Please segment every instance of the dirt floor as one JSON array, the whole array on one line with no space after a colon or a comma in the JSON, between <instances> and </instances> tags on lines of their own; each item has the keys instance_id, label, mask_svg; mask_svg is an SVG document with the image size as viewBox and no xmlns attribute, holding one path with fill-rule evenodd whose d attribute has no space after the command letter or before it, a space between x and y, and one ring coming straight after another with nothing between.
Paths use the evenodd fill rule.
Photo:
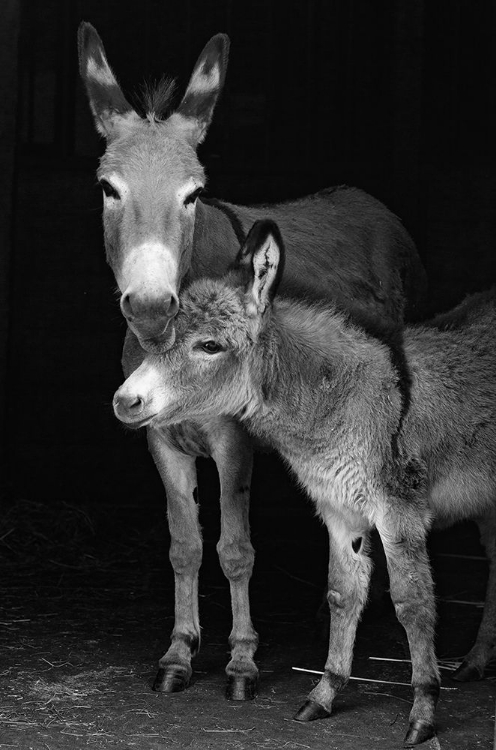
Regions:
<instances>
[{"instance_id":1,"label":"dirt floor","mask_svg":"<svg viewBox=\"0 0 496 750\"><path fill-rule=\"evenodd\" d=\"M292 668L322 669L326 654L325 625L317 616L325 578L325 536L307 509L289 507L286 533L277 537L272 516L254 513L253 528L258 555L252 590L254 623L261 637L257 659L261 674L259 696L248 703L227 702L223 697L230 615L228 590L215 558L216 516L204 511L205 555L201 585L202 650L195 661L194 682L186 692L170 696L153 693L150 688L158 660L166 646L173 619L173 581L167 557L167 529L161 507L123 509L118 518L108 510L85 510L63 502L47 506L16 500L1 520L0 547L4 573L0 590L0 748L44 750L81 747L162 750L169 748L243 748L353 750L401 748L411 701L411 688L393 683L410 681L408 663L372 659L408 659L407 642L380 581L373 587L372 598L358 633L353 675L379 682L352 680L336 702L332 718L302 725L291 718L319 676ZM431 548L439 602L438 656L454 662L469 648L480 617L486 570L473 527L461 526L454 535L435 534ZM443 691L438 712L438 737L423 747L447 750L492 749L496 670L482 682L464 686L449 680L449 669L443 669ZM470 558L451 557L453 548L461 548Z\"/></svg>"}]
</instances>

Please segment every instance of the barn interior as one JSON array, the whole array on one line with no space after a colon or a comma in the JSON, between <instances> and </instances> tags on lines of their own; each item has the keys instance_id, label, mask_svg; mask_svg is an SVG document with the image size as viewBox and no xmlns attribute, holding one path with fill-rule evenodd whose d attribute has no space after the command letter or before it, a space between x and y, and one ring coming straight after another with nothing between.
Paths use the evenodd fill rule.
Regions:
<instances>
[{"instance_id":1,"label":"barn interior","mask_svg":"<svg viewBox=\"0 0 496 750\"><path fill-rule=\"evenodd\" d=\"M451 308L471 293L496 283L496 133L496 10L492 0L442 3L352 0L143 0L138 4L122 0L3 0L0 27L0 134L0 237L0 404L3 510L0 520L1 597L0 747L64 748L91 745L98 748L401 748L411 700L408 646L389 599L386 582L378 574L357 638L353 676L329 720L302 725L290 719L318 677L295 669L323 670L326 653L326 616L321 606L327 572L327 541L311 505L275 454L256 455L250 520L256 560L251 592L254 623L261 639L257 659L261 673L260 694L253 702L235 703L223 699L230 621L229 591L214 550L219 534L218 478L212 461L198 460L200 512L205 548L199 589L203 642L190 689L170 697L150 691L156 664L168 644L175 608L164 491L149 455L144 434L124 430L112 414L112 395L122 381L120 359L125 329L112 272L106 264L101 221L102 199L94 174L105 145L96 132L78 72L76 35L79 22L89 20L102 36L110 64L129 95L165 74L175 77L181 94L199 53L211 35L223 30L232 39L228 76L200 157L208 176L208 195L242 204L286 201L335 184L355 185L374 195L400 216L417 245L429 282L422 318ZM428 746L464 750L493 747L495 670L478 683L451 682L448 671L472 646L481 616L488 570L475 525L468 523L431 535L430 548L438 606L437 651L445 666L436 737Z\"/></svg>"}]
</instances>

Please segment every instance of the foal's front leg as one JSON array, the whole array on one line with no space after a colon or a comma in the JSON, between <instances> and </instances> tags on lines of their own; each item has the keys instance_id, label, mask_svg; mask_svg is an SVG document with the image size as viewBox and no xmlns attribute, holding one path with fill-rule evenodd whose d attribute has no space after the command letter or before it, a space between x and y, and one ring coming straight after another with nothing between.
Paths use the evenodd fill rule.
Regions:
<instances>
[{"instance_id":1,"label":"foal's front leg","mask_svg":"<svg viewBox=\"0 0 496 750\"><path fill-rule=\"evenodd\" d=\"M194 495L197 484L195 458L172 449L158 431L149 428L148 433L149 448L164 484L167 496L167 512L171 540L170 549L170 558L175 577L175 622L171 637L171 646L159 662L159 669L153 685L154 690L169 693L180 691L188 686L192 674L191 657L199 650L200 640L200 630L198 608L198 573L202 558L202 540L198 517L198 510Z\"/></svg>"},{"instance_id":2,"label":"foal's front leg","mask_svg":"<svg viewBox=\"0 0 496 750\"><path fill-rule=\"evenodd\" d=\"M328 529L330 546L328 584L328 600L330 611L329 649L323 677L309 695L307 700L294 717L299 721L308 721L329 717L334 697L346 684L350 676L356 630L361 613L366 602L372 566L368 553L368 532L357 533L348 528L339 517L328 512L324 520Z\"/></svg>"},{"instance_id":3,"label":"foal's front leg","mask_svg":"<svg viewBox=\"0 0 496 750\"><path fill-rule=\"evenodd\" d=\"M412 685L414 692L414 700L409 719L410 725L403 744L408 747L421 743L435 735L434 716L440 689L440 679L434 647L435 607L432 576L426 548L426 528L420 513L405 508L404 502L390 499L377 525L386 556L390 583L390 591L397 617L407 633L412 663Z\"/></svg>"},{"instance_id":4,"label":"foal's front leg","mask_svg":"<svg viewBox=\"0 0 496 750\"><path fill-rule=\"evenodd\" d=\"M258 636L251 623L249 596L249 585L254 563L254 551L250 541L249 512L250 488L253 458L252 444L246 433L237 422L223 420L218 422L208 436L211 453L217 465L220 482L221 531L217 549L221 566L230 584L233 624L229 640L231 659L226 668L227 679L226 698L233 700L247 700L255 697L258 683L258 670L253 658L258 644Z\"/></svg>"}]
</instances>

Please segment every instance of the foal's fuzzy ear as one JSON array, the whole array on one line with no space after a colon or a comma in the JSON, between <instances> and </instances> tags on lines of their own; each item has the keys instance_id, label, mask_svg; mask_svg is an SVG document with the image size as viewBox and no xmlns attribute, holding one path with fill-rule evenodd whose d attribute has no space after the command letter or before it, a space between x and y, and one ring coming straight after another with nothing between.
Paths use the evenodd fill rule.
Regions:
<instances>
[{"instance_id":1,"label":"foal's fuzzy ear","mask_svg":"<svg viewBox=\"0 0 496 750\"><path fill-rule=\"evenodd\" d=\"M186 132L188 138L195 147L204 140L213 115L213 111L224 83L227 67L230 41L228 36L224 34L217 34L208 42L198 58L183 98L176 112L171 116L171 120L176 122L180 128Z\"/></svg>"},{"instance_id":2,"label":"foal's fuzzy ear","mask_svg":"<svg viewBox=\"0 0 496 750\"><path fill-rule=\"evenodd\" d=\"M246 289L248 304L248 314L253 315L262 315L270 304L275 296L283 272L285 252L281 234L277 224L270 220L258 220L253 226L236 260L236 265L244 270L249 279Z\"/></svg>"},{"instance_id":3,"label":"foal's fuzzy ear","mask_svg":"<svg viewBox=\"0 0 496 750\"><path fill-rule=\"evenodd\" d=\"M83 22L79 25L78 34L78 44L80 73L85 85L90 105L95 121L96 127L100 134L109 139L115 137L122 129L139 121L139 116L127 101L108 63L102 42L95 28L89 23Z\"/></svg>"}]
</instances>

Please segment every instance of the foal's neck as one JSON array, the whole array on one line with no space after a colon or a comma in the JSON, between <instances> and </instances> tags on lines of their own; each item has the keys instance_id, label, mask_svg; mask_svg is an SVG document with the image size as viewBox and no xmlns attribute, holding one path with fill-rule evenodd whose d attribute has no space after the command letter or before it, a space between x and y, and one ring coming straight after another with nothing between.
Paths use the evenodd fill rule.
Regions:
<instances>
[{"instance_id":1,"label":"foal's neck","mask_svg":"<svg viewBox=\"0 0 496 750\"><path fill-rule=\"evenodd\" d=\"M312 424L312 429L325 429L336 408L342 408L350 397L361 399L363 394L367 395L374 380L390 373L388 350L378 341L374 340L339 311L327 307L280 299L275 305L259 339L259 355L258 366L261 377L260 385L262 409L262 419L269 413L282 423L288 419L302 426Z\"/></svg>"}]
</instances>

